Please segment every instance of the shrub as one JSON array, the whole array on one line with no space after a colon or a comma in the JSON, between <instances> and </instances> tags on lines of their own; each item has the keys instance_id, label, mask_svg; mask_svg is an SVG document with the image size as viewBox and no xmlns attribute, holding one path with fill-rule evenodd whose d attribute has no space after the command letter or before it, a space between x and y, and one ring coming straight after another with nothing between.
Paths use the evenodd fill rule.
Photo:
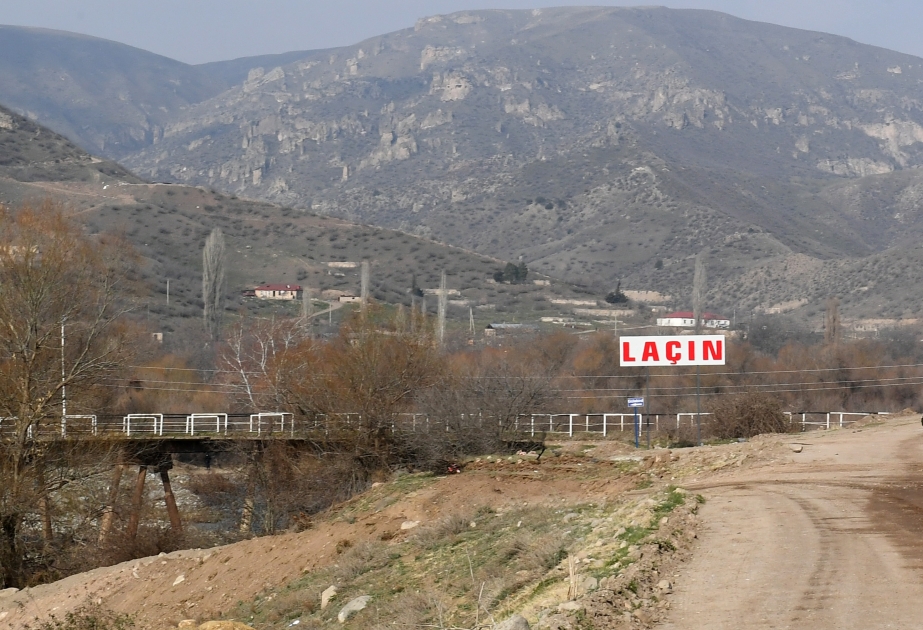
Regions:
<instances>
[{"instance_id":1,"label":"shrub","mask_svg":"<svg viewBox=\"0 0 923 630\"><path fill-rule=\"evenodd\" d=\"M725 439L746 438L765 433L784 433L790 430L790 423L783 412L781 402L768 394L757 392L751 392L742 394L724 397L711 407L710 431L714 437Z\"/></svg>"}]
</instances>

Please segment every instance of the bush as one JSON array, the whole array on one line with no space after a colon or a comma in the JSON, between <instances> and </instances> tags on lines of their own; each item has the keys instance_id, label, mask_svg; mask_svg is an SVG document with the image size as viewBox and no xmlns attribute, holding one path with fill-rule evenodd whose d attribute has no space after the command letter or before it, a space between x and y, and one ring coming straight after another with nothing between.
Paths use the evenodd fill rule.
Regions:
<instances>
[{"instance_id":1,"label":"bush","mask_svg":"<svg viewBox=\"0 0 923 630\"><path fill-rule=\"evenodd\" d=\"M723 439L748 438L762 433L784 433L789 432L791 425L788 419L782 411L782 406L780 400L759 391L724 397L711 407L712 415L709 422L711 436Z\"/></svg>"},{"instance_id":2,"label":"bush","mask_svg":"<svg viewBox=\"0 0 923 630\"><path fill-rule=\"evenodd\" d=\"M625 294L619 290L608 293L604 300L610 304L624 304L629 302L629 298Z\"/></svg>"},{"instance_id":3,"label":"bush","mask_svg":"<svg viewBox=\"0 0 923 630\"><path fill-rule=\"evenodd\" d=\"M73 611L66 613L63 619L59 619L53 615L49 619L34 627L34 630L129 630L135 627L134 618L130 615L116 613L97 604L87 603ZM33 628L27 625L27 629Z\"/></svg>"}]
</instances>

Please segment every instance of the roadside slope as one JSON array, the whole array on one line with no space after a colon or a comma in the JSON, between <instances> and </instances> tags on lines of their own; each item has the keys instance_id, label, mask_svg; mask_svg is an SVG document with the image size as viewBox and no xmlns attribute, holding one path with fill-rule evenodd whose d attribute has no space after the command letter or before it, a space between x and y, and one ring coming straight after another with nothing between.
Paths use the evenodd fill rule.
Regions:
<instances>
[{"instance_id":1,"label":"roadside slope","mask_svg":"<svg viewBox=\"0 0 923 630\"><path fill-rule=\"evenodd\" d=\"M923 547L918 526L923 508L923 435L916 415L862 427L796 435L762 436L741 444L639 453L618 442L568 443L538 463L526 456L484 458L470 463L462 474L445 477L401 475L316 518L307 531L251 540L210 550L191 550L138 560L68 578L57 583L0 596L0 620L16 629L45 614L63 614L89 599L118 611L136 614L141 630L173 627L182 619L236 618L264 630L287 628L296 618L304 628L336 626L336 612L355 595L371 594L374 605L342 626L346 629L428 624L437 605L450 626L471 627L474 614L457 605L466 598L482 611L481 621L521 612L534 628L638 628L664 624L663 628L915 628L923 610ZM320 593L333 584L341 591L333 607L319 609ZM707 497L704 506L692 499L697 492Z\"/></svg>"}]
</instances>

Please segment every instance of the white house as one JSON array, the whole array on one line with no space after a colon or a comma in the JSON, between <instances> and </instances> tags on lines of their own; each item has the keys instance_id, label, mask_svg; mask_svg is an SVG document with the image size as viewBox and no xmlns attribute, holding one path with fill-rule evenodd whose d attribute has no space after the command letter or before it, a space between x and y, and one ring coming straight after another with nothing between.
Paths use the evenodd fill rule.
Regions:
<instances>
[{"instance_id":1,"label":"white house","mask_svg":"<svg viewBox=\"0 0 923 630\"><path fill-rule=\"evenodd\" d=\"M299 285L283 284L266 284L254 288L255 297L263 299L286 300L297 300L302 298L302 287Z\"/></svg>"},{"instance_id":2,"label":"white house","mask_svg":"<svg viewBox=\"0 0 923 630\"><path fill-rule=\"evenodd\" d=\"M667 314L662 317L657 319L657 325L663 327L678 327L695 328L695 322L694 313L691 311L680 311ZM730 320L724 317L711 313L705 312L701 314L703 327L713 329L726 329L730 328Z\"/></svg>"}]
</instances>

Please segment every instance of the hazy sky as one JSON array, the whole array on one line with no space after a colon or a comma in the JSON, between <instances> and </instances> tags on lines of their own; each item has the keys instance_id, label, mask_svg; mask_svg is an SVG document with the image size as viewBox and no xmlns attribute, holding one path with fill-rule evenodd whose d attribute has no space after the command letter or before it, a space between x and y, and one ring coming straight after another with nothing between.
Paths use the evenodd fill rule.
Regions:
<instances>
[{"instance_id":1,"label":"hazy sky","mask_svg":"<svg viewBox=\"0 0 923 630\"><path fill-rule=\"evenodd\" d=\"M350 45L368 37L412 26L419 17L478 8L529 8L553 6L597 4L615 6L639 5L644 2L589 2L526 0L495 2L488 0L45 0L0 0L0 24L36 26L78 32L114 40L190 63L197 63L270 53ZM860 41L923 57L923 0L674 0L650 3L679 8L706 8L725 12L743 18L844 35Z\"/></svg>"}]
</instances>

